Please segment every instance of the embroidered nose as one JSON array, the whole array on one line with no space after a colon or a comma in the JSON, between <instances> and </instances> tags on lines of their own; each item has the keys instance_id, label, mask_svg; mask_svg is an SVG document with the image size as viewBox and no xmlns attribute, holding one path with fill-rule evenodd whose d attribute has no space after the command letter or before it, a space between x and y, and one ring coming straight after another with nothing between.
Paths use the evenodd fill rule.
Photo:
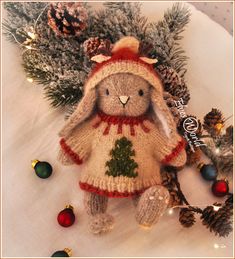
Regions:
<instances>
[{"instance_id":1,"label":"embroidered nose","mask_svg":"<svg viewBox=\"0 0 235 259\"><path fill-rule=\"evenodd\" d=\"M119 96L119 98L120 102L124 105L128 102L130 97L128 96Z\"/></svg>"}]
</instances>

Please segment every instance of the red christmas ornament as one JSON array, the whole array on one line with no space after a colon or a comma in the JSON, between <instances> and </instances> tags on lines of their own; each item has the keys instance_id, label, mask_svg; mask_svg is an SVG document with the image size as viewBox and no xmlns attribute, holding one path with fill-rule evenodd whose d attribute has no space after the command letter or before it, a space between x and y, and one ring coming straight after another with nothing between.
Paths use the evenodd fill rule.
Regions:
<instances>
[{"instance_id":1,"label":"red christmas ornament","mask_svg":"<svg viewBox=\"0 0 235 259\"><path fill-rule=\"evenodd\" d=\"M68 227L74 224L75 220L75 216L73 211L73 207L71 205L67 205L64 210L63 210L58 214L57 219L58 223L62 226L64 227Z\"/></svg>"},{"instance_id":2,"label":"red christmas ornament","mask_svg":"<svg viewBox=\"0 0 235 259\"><path fill-rule=\"evenodd\" d=\"M223 197L228 194L229 190L228 182L224 180L217 180L213 183L212 187L212 191L215 196L219 197Z\"/></svg>"}]
</instances>

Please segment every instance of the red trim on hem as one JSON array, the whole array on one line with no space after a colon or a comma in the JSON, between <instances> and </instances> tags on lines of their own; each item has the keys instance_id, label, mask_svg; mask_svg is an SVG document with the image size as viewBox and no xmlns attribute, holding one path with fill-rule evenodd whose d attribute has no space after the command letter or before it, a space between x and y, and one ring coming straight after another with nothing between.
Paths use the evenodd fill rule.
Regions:
<instances>
[{"instance_id":1,"label":"red trim on hem","mask_svg":"<svg viewBox=\"0 0 235 259\"><path fill-rule=\"evenodd\" d=\"M60 141L60 145L62 149L75 163L80 165L81 163L82 165L83 161L79 156L79 155L74 152L66 143L64 138L63 137Z\"/></svg>"},{"instance_id":2,"label":"red trim on hem","mask_svg":"<svg viewBox=\"0 0 235 259\"><path fill-rule=\"evenodd\" d=\"M123 198L132 197L136 195L142 194L143 193L145 189L133 192L124 192L112 191L112 192L105 190L103 190L97 187L95 187L87 183L79 182L79 185L82 190L98 194L99 195L108 197L113 198Z\"/></svg>"},{"instance_id":3,"label":"red trim on hem","mask_svg":"<svg viewBox=\"0 0 235 259\"><path fill-rule=\"evenodd\" d=\"M169 155L165 156L165 158L160 162L165 165L166 165L170 163L170 161L179 155L180 152L185 148L186 144L185 140L183 139L180 141L179 141L177 145L172 151Z\"/></svg>"}]
</instances>

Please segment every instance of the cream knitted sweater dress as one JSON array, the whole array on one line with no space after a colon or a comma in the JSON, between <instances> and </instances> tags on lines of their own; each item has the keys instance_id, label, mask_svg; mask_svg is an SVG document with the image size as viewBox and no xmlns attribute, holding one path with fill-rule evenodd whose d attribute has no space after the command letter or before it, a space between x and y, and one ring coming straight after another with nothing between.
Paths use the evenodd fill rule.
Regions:
<instances>
[{"instance_id":1,"label":"cream knitted sweater dress","mask_svg":"<svg viewBox=\"0 0 235 259\"><path fill-rule=\"evenodd\" d=\"M91 118L76 127L69 137L61 139L60 144L64 153L72 159L74 163L83 164L80 185L81 189L110 197L126 197L142 193L146 189L152 186L161 184L160 168L161 164L167 164L175 166L180 166L184 164L186 159L186 155L184 151L184 141L177 133L174 139L167 139L161 132L153 121L147 116L133 117L111 116L99 112Z\"/></svg>"}]
</instances>

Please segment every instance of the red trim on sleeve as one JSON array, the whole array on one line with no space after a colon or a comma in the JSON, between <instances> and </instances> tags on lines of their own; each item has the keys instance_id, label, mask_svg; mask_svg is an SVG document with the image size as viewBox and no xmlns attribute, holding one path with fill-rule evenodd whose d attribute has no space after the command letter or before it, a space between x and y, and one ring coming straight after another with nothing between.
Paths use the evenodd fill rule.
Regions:
<instances>
[{"instance_id":1,"label":"red trim on sleeve","mask_svg":"<svg viewBox=\"0 0 235 259\"><path fill-rule=\"evenodd\" d=\"M132 192L123 192L113 191L103 190L99 188L84 182L79 182L80 188L85 191L92 192L90 193L95 193L99 195L108 197L113 198L119 198L134 197L132 196L138 195L143 193L145 189Z\"/></svg>"},{"instance_id":2,"label":"red trim on sleeve","mask_svg":"<svg viewBox=\"0 0 235 259\"><path fill-rule=\"evenodd\" d=\"M169 164L170 161L179 155L180 152L184 149L185 149L186 143L184 139L182 139L182 140L178 142L177 146L174 148L170 154L165 156L163 160L162 159L161 163L167 165L165 164Z\"/></svg>"},{"instance_id":3,"label":"red trim on sleeve","mask_svg":"<svg viewBox=\"0 0 235 259\"><path fill-rule=\"evenodd\" d=\"M79 156L78 154L77 154L66 144L65 139L62 138L60 141L60 145L63 151L77 164L82 164L83 162L83 161Z\"/></svg>"}]
</instances>

